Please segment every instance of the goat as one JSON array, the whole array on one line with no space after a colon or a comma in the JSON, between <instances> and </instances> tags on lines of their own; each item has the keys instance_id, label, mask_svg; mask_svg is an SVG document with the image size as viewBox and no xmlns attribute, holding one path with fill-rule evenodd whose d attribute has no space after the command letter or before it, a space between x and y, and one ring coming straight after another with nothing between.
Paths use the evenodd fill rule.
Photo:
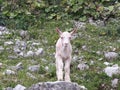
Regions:
<instances>
[{"instance_id":1,"label":"goat","mask_svg":"<svg viewBox=\"0 0 120 90\"><path fill-rule=\"evenodd\" d=\"M70 42L72 35L78 30L75 29L69 33L70 32L62 32L60 29L56 28L56 30L60 37L57 42L56 45L56 51L55 55L56 61L56 70L57 80L59 81L63 81L63 67L64 69L65 75L64 79L66 80L64 81L71 82L70 77L70 65L71 61L72 47Z\"/></svg>"}]
</instances>

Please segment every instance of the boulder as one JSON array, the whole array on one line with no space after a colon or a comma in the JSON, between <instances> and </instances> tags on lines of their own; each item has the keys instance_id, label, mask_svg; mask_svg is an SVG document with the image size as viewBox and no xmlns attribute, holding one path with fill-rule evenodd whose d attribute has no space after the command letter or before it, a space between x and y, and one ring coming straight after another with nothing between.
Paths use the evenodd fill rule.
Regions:
<instances>
[{"instance_id":1,"label":"boulder","mask_svg":"<svg viewBox=\"0 0 120 90\"><path fill-rule=\"evenodd\" d=\"M61 81L58 81L54 82L44 82L35 84L25 90L88 90L83 86L81 86L76 83L69 82Z\"/></svg>"},{"instance_id":2,"label":"boulder","mask_svg":"<svg viewBox=\"0 0 120 90\"><path fill-rule=\"evenodd\" d=\"M117 58L118 57L118 53L114 52L108 52L104 54L105 58L108 60L112 60Z\"/></svg>"},{"instance_id":3,"label":"boulder","mask_svg":"<svg viewBox=\"0 0 120 90\"><path fill-rule=\"evenodd\" d=\"M115 65L106 67L104 70L105 73L110 77L112 77L112 75L120 74L120 68L116 63Z\"/></svg>"}]
</instances>

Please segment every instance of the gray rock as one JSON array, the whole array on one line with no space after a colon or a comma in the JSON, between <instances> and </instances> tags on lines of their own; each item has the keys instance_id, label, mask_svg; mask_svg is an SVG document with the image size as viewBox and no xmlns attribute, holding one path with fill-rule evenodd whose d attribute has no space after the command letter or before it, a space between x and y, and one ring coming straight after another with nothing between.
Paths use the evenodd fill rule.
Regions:
<instances>
[{"instance_id":1,"label":"gray rock","mask_svg":"<svg viewBox=\"0 0 120 90\"><path fill-rule=\"evenodd\" d=\"M12 89L15 90L25 90L27 88L19 84L18 85L17 84L15 88Z\"/></svg>"},{"instance_id":2,"label":"gray rock","mask_svg":"<svg viewBox=\"0 0 120 90\"><path fill-rule=\"evenodd\" d=\"M73 21L74 24L77 29L85 29L85 27L86 23L78 21Z\"/></svg>"},{"instance_id":3,"label":"gray rock","mask_svg":"<svg viewBox=\"0 0 120 90\"><path fill-rule=\"evenodd\" d=\"M0 52L4 51L4 49L1 45L0 48Z\"/></svg>"},{"instance_id":4,"label":"gray rock","mask_svg":"<svg viewBox=\"0 0 120 90\"><path fill-rule=\"evenodd\" d=\"M81 86L76 83L68 82L61 81L57 81L55 82L48 82L35 84L31 86L32 87L25 89L28 90L88 90L83 86Z\"/></svg>"},{"instance_id":5,"label":"gray rock","mask_svg":"<svg viewBox=\"0 0 120 90\"><path fill-rule=\"evenodd\" d=\"M13 55L7 57L12 60L14 59L17 59L19 57L15 56L11 56Z\"/></svg>"},{"instance_id":6,"label":"gray rock","mask_svg":"<svg viewBox=\"0 0 120 90\"><path fill-rule=\"evenodd\" d=\"M119 74L120 74L120 68L117 64L115 65L114 65L110 67L111 66L106 67L103 71L110 77L112 77L112 75L116 74L114 75Z\"/></svg>"},{"instance_id":7,"label":"gray rock","mask_svg":"<svg viewBox=\"0 0 120 90\"><path fill-rule=\"evenodd\" d=\"M105 58L108 60L112 60L117 58L118 57L118 53L114 52L108 52L104 54Z\"/></svg>"},{"instance_id":8,"label":"gray rock","mask_svg":"<svg viewBox=\"0 0 120 90\"><path fill-rule=\"evenodd\" d=\"M28 51L26 55L26 57L30 57L34 56L35 53L32 51Z\"/></svg>"},{"instance_id":9,"label":"gray rock","mask_svg":"<svg viewBox=\"0 0 120 90\"><path fill-rule=\"evenodd\" d=\"M32 65L34 66L30 66L28 69L29 71L34 72L38 72L40 67L40 65Z\"/></svg>"},{"instance_id":10,"label":"gray rock","mask_svg":"<svg viewBox=\"0 0 120 90\"><path fill-rule=\"evenodd\" d=\"M5 88L5 90L13 90L13 88L12 87L9 87Z\"/></svg>"},{"instance_id":11,"label":"gray rock","mask_svg":"<svg viewBox=\"0 0 120 90\"><path fill-rule=\"evenodd\" d=\"M118 85L119 81L120 80L116 78L111 81L112 82L111 86L114 88L116 88Z\"/></svg>"},{"instance_id":12,"label":"gray rock","mask_svg":"<svg viewBox=\"0 0 120 90\"><path fill-rule=\"evenodd\" d=\"M0 68L2 68L2 63L0 63Z\"/></svg>"},{"instance_id":13,"label":"gray rock","mask_svg":"<svg viewBox=\"0 0 120 90\"><path fill-rule=\"evenodd\" d=\"M20 32L19 32L21 37L23 38L21 39L29 39L29 36L28 31L21 30Z\"/></svg>"},{"instance_id":14,"label":"gray rock","mask_svg":"<svg viewBox=\"0 0 120 90\"><path fill-rule=\"evenodd\" d=\"M42 54L43 52L43 48L39 48L35 53L36 56L38 56Z\"/></svg>"},{"instance_id":15,"label":"gray rock","mask_svg":"<svg viewBox=\"0 0 120 90\"><path fill-rule=\"evenodd\" d=\"M88 49L86 45L83 45L82 48L84 51L87 51Z\"/></svg>"},{"instance_id":16,"label":"gray rock","mask_svg":"<svg viewBox=\"0 0 120 90\"><path fill-rule=\"evenodd\" d=\"M88 65L84 63L79 63L81 64L77 64L79 65L77 66L79 70L84 70L89 69L89 66Z\"/></svg>"},{"instance_id":17,"label":"gray rock","mask_svg":"<svg viewBox=\"0 0 120 90\"><path fill-rule=\"evenodd\" d=\"M6 70L3 74L8 75L15 75L16 73L14 71L10 70Z\"/></svg>"},{"instance_id":18,"label":"gray rock","mask_svg":"<svg viewBox=\"0 0 120 90\"><path fill-rule=\"evenodd\" d=\"M7 41L5 42L4 43L5 46L7 46L15 44L11 41Z\"/></svg>"},{"instance_id":19,"label":"gray rock","mask_svg":"<svg viewBox=\"0 0 120 90\"><path fill-rule=\"evenodd\" d=\"M36 77L31 74L32 73L27 72L27 74L26 72L27 76L33 79L38 79Z\"/></svg>"}]
</instances>

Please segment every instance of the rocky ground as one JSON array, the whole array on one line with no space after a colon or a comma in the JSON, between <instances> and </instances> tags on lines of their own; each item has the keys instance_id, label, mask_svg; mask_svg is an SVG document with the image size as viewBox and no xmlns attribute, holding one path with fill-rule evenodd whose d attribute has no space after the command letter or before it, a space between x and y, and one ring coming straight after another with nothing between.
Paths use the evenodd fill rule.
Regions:
<instances>
[{"instance_id":1,"label":"rocky ground","mask_svg":"<svg viewBox=\"0 0 120 90\"><path fill-rule=\"evenodd\" d=\"M31 88L27 89L28 90L34 90L33 88L37 88L36 90L42 90L40 86L45 85L46 89L45 90L50 87L51 89L48 90L52 90L64 90L63 88L68 88L66 89L65 90L86 90L85 88L83 89L79 89L79 87L77 84L64 82L55 83L56 79L55 68L55 61L54 57L55 49L55 43L58 37L58 35L57 34L53 36L54 30L51 31L46 29L50 28L44 28L44 32L43 30L39 31L36 30L37 33L29 31L19 30L12 30L2 26L0 26L0 80L1 78L0 85L0 89L7 90L24 90L29 87ZM120 55L120 41L119 36L113 37L115 36L110 36L110 37L106 35L106 32L98 32L96 29L100 28L96 22L91 22L90 20L91 25L87 25L86 23L74 21L74 25L78 28L78 31L73 38L74 40L72 41L73 49L73 59L71 65L71 77L72 81L84 86L89 90L119 90L120 88L120 64L119 62L120 58L119 53ZM72 87L60 87L65 85L66 86L70 85ZM100 22L101 23L100 25L104 27L104 23ZM35 84L39 82L45 82L47 83L43 83ZM51 83L47 82L49 81L53 82ZM70 89L73 88L75 89Z\"/></svg>"}]
</instances>

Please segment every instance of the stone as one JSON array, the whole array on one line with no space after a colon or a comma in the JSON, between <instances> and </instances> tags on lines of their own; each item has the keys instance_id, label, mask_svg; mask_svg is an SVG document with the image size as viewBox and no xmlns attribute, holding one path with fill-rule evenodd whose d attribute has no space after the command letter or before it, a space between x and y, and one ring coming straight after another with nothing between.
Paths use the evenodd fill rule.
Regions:
<instances>
[{"instance_id":1,"label":"stone","mask_svg":"<svg viewBox=\"0 0 120 90\"><path fill-rule=\"evenodd\" d=\"M1 63L0 63L0 67L1 69L3 64Z\"/></svg>"},{"instance_id":2,"label":"stone","mask_svg":"<svg viewBox=\"0 0 120 90\"><path fill-rule=\"evenodd\" d=\"M14 71L10 70L6 70L3 74L8 75L15 75L16 73Z\"/></svg>"},{"instance_id":3,"label":"stone","mask_svg":"<svg viewBox=\"0 0 120 90\"><path fill-rule=\"evenodd\" d=\"M19 32L22 39L29 39L29 36L28 31L21 30L20 32Z\"/></svg>"},{"instance_id":4,"label":"stone","mask_svg":"<svg viewBox=\"0 0 120 90\"><path fill-rule=\"evenodd\" d=\"M117 58L118 57L118 53L114 52L108 52L104 54L105 58L108 60L112 60Z\"/></svg>"},{"instance_id":5,"label":"stone","mask_svg":"<svg viewBox=\"0 0 120 90\"><path fill-rule=\"evenodd\" d=\"M35 53L36 56L38 56L42 54L43 52L43 48L39 48Z\"/></svg>"},{"instance_id":6,"label":"stone","mask_svg":"<svg viewBox=\"0 0 120 90\"><path fill-rule=\"evenodd\" d=\"M13 88L12 87L9 87L5 88L5 90L13 90Z\"/></svg>"},{"instance_id":7,"label":"stone","mask_svg":"<svg viewBox=\"0 0 120 90\"><path fill-rule=\"evenodd\" d=\"M83 86L81 86L76 83L69 82L61 81L58 81L54 82L43 82L35 84L25 90L86 90L88 89Z\"/></svg>"},{"instance_id":8,"label":"stone","mask_svg":"<svg viewBox=\"0 0 120 90\"><path fill-rule=\"evenodd\" d=\"M30 57L34 56L34 52L32 51L28 51L26 55L26 57Z\"/></svg>"},{"instance_id":9,"label":"stone","mask_svg":"<svg viewBox=\"0 0 120 90\"><path fill-rule=\"evenodd\" d=\"M26 74L28 74L26 75L33 79L38 79L36 77L31 74L32 73L27 72Z\"/></svg>"},{"instance_id":10,"label":"stone","mask_svg":"<svg viewBox=\"0 0 120 90\"><path fill-rule=\"evenodd\" d=\"M15 56L11 56L13 55L7 57L12 60L14 59L17 59L19 57Z\"/></svg>"},{"instance_id":11,"label":"stone","mask_svg":"<svg viewBox=\"0 0 120 90\"><path fill-rule=\"evenodd\" d=\"M5 47L6 46L15 44L11 41L8 41L4 42Z\"/></svg>"},{"instance_id":12,"label":"stone","mask_svg":"<svg viewBox=\"0 0 120 90\"><path fill-rule=\"evenodd\" d=\"M112 65L114 63L104 62L104 65L109 66L107 65Z\"/></svg>"},{"instance_id":13,"label":"stone","mask_svg":"<svg viewBox=\"0 0 120 90\"><path fill-rule=\"evenodd\" d=\"M79 63L81 64L77 64L79 65L77 66L79 70L84 70L89 69L89 66L88 65L84 63Z\"/></svg>"},{"instance_id":14,"label":"stone","mask_svg":"<svg viewBox=\"0 0 120 90\"><path fill-rule=\"evenodd\" d=\"M114 88L118 86L119 79L116 78L111 81L112 82L111 86Z\"/></svg>"},{"instance_id":15,"label":"stone","mask_svg":"<svg viewBox=\"0 0 120 90\"><path fill-rule=\"evenodd\" d=\"M112 77L112 75L116 74L114 75L119 74L120 74L120 67L117 65L112 65L114 66L109 66L104 69L103 71L110 77Z\"/></svg>"},{"instance_id":16,"label":"stone","mask_svg":"<svg viewBox=\"0 0 120 90\"><path fill-rule=\"evenodd\" d=\"M4 49L1 45L0 48L0 52L4 51Z\"/></svg>"},{"instance_id":17,"label":"stone","mask_svg":"<svg viewBox=\"0 0 120 90\"><path fill-rule=\"evenodd\" d=\"M86 23L78 21L73 21L74 24L77 29L85 29L85 27Z\"/></svg>"},{"instance_id":18,"label":"stone","mask_svg":"<svg viewBox=\"0 0 120 90\"><path fill-rule=\"evenodd\" d=\"M19 84L18 85L17 84L15 88L12 89L15 90L25 90L27 88Z\"/></svg>"},{"instance_id":19,"label":"stone","mask_svg":"<svg viewBox=\"0 0 120 90\"><path fill-rule=\"evenodd\" d=\"M34 72L38 72L40 67L40 65L32 65L34 66L30 66L28 69L29 71Z\"/></svg>"}]
</instances>

